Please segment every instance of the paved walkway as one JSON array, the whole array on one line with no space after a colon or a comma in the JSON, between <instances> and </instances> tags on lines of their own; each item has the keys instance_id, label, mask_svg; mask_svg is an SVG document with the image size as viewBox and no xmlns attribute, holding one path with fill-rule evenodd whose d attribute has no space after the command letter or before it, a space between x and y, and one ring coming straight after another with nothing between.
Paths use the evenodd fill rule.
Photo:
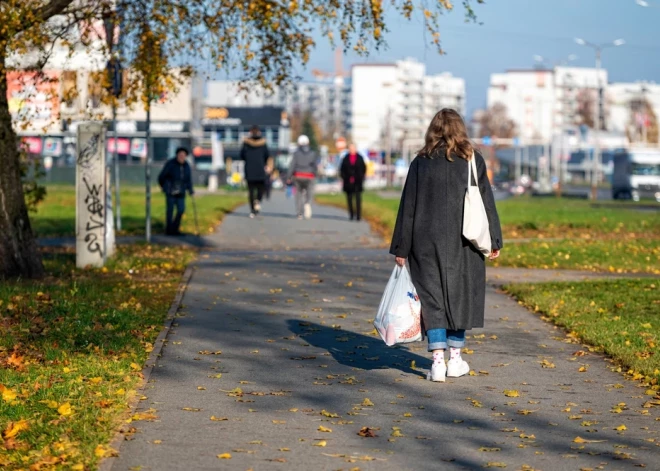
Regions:
<instances>
[{"instance_id":1,"label":"paved walkway","mask_svg":"<svg viewBox=\"0 0 660 471\"><path fill-rule=\"evenodd\" d=\"M466 356L475 374L440 384L424 380L430 361L423 344L387 349L375 334L371 323L393 261L369 234L367 224L349 223L341 212L331 208L317 209L318 219L302 222L289 218L291 201L278 200L266 205L263 220L248 220L245 210L229 217L212 240L214 247L200 258L183 302L185 306L175 323L138 411L153 409L158 420L133 422L138 431L123 445L112 470L273 470L401 470L477 469L507 465L507 469L568 470L590 469L625 470L644 464L651 470L658 467L658 408L644 409L645 391L611 370L611 364L601 356L592 353L491 287L487 290L487 329L472 331ZM369 427L376 437L358 436L362 427ZM516 391L519 397L506 397L504 390ZM585 373L577 373L581 365L590 365ZM230 459L217 458L228 452Z\"/></svg>"}]
</instances>

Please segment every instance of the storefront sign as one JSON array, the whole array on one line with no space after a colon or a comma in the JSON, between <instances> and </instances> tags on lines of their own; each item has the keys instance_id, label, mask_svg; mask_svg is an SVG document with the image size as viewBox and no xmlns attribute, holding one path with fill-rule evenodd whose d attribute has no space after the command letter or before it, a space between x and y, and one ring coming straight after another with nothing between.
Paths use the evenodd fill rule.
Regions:
<instances>
[{"instance_id":1,"label":"storefront sign","mask_svg":"<svg viewBox=\"0 0 660 471\"><path fill-rule=\"evenodd\" d=\"M62 139L57 137L46 137L43 142L43 148L42 153L44 156L48 156L57 157L61 156L63 146Z\"/></svg>"},{"instance_id":2,"label":"storefront sign","mask_svg":"<svg viewBox=\"0 0 660 471\"><path fill-rule=\"evenodd\" d=\"M117 121L117 124L116 129L118 133L122 133L126 134L135 133L137 132L137 122L135 121ZM110 128L112 127L111 125Z\"/></svg>"},{"instance_id":3,"label":"storefront sign","mask_svg":"<svg viewBox=\"0 0 660 471\"><path fill-rule=\"evenodd\" d=\"M119 154L129 154L131 149L131 143L129 139L121 138L116 139L116 152ZM107 150L110 154L115 152L115 138L107 138Z\"/></svg>"},{"instance_id":4,"label":"storefront sign","mask_svg":"<svg viewBox=\"0 0 660 471\"><path fill-rule=\"evenodd\" d=\"M150 126L151 132L157 134L180 133L185 133L190 132L190 121L151 121ZM146 121L124 120L118 120L116 127L117 133L123 136L146 132L147 125ZM79 121L68 121L64 120L62 123L62 131L76 132ZM114 129L112 121L105 121L105 125L109 133L113 133Z\"/></svg>"},{"instance_id":5,"label":"storefront sign","mask_svg":"<svg viewBox=\"0 0 660 471\"><path fill-rule=\"evenodd\" d=\"M42 139L39 137L24 137L22 140L25 149L28 153L33 154L41 154L42 150Z\"/></svg>"},{"instance_id":6,"label":"storefront sign","mask_svg":"<svg viewBox=\"0 0 660 471\"><path fill-rule=\"evenodd\" d=\"M185 132L185 122L178 122L174 121L170 122L164 121L151 122L151 131L155 133L170 133Z\"/></svg>"},{"instance_id":7,"label":"storefront sign","mask_svg":"<svg viewBox=\"0 0 660 471\"><path fill-rule=\"evenodd\" d=\"M130 155L141 158L146 158L147 154L147 149L146 140L141 138L133 138L131 144Z\"/></svg>"},{"instance_id":8,"label":"storefront sign","mask_svg":"<svg viewBox=\"0 0 660 471\"><path fill-rule=\"evenodd\" d=\"M242 119L235 117L230 117L230 113L229 109L222 107L213 107L209 108L206 108L204 114L203 124L211 124L221 126L237 126L242 124Z\"/></svg>"}]
</instances>

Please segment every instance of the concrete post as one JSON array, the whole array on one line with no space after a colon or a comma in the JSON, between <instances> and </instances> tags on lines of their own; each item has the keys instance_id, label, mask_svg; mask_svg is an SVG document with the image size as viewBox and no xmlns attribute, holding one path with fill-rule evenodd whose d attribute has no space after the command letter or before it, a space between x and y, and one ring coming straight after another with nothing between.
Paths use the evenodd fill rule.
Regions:
<instances>
[{"instance_id":1,"label":"concrete post","mask_svg":"<svg viewBox=\"0 0 660 471\"><path fill-rule=\"evenodd\" d=\"M102 122L86 122L79 125L77 133L76 199L76 266L82 268L88 266L103 267L106 256L106 199L107 189L105 149L105 129Z\"/></svg>"}]
</instances>

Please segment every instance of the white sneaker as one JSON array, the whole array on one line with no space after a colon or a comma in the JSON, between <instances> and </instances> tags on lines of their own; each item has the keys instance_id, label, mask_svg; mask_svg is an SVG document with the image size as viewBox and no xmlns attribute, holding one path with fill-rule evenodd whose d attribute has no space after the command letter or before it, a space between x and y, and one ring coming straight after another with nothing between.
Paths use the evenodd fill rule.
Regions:
<instances>
[{"instance_id":1,"label":"white sneaker","mask_svg":"<svg viewBox=\"0 0 660 471\"><path fill-rule=\"evenodd\" d=\"M447 367L447 377L460 377L469 373L470 369L468 363L461 358L456 359L448 360Z\"/></svg>"},{"instance_id":2,"label":"white sneaker","mask_svg":"<svg viewBox=\"0 0 660 471\"><path fill-rule=\"evenodd\" d=\"M445 382L447 370L447 366L444 361L440 362L433 362L431 370L428 372L427 377L428 380L436 382Z\"/></svg>"},{"instance_id":3,"label":"white sneaker","mask_svg":"<svg viewBox=\"0 0 660 471\"><path fill-rule=\"evenodd\" d=\"M312 211L311 204L305 204L304 207L304 215L305 219L310 219L312 216Z\"/></svg>"},{"instance_id":4,"label":"white sneaker","mask_svg":"<svg viewBox=\"0 0 660 471\"><path fill-rule=\"evenodd\" d=\"M250 220L251 219L254 219L255 218L255 214L251 212L249 215Z\"/></svg>"}]
</instances>

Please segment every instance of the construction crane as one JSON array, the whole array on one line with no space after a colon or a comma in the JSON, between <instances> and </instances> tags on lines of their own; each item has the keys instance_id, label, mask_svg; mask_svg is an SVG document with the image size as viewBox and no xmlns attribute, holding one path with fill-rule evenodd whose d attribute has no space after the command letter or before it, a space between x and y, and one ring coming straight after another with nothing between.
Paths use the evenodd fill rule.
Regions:
<instances>
[{"instance_id":1,"label":"construction crane","mask_svg":"<svg viewBox=\"0 0 660 471\"><path fill-rule=\"evenodd\" d=\"M350 71L345 71L343 68L343 53L342 49L338 48L335 51L335 68L334 72L329 72L318 69L313 69L311 72L314 78L318 79L335 78L339 77L341 78L350 77Z\"/></svg>"}]
</instances>

